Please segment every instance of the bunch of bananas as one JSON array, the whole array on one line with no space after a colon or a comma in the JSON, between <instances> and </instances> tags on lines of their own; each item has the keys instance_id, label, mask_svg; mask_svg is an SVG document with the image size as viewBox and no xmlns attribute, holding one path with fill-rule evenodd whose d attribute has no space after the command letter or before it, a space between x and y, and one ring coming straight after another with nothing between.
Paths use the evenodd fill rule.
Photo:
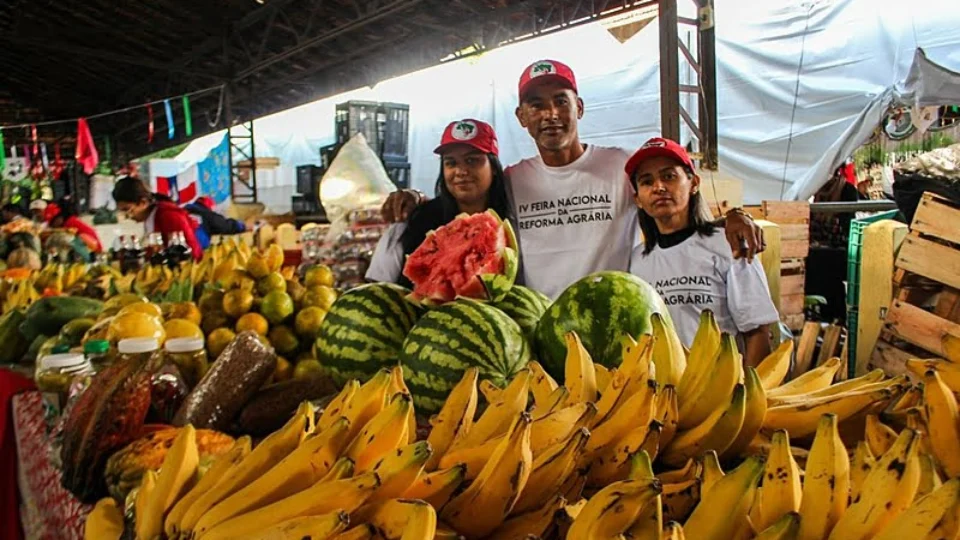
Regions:
<instances>
[{"instance_id":1,"label":"bunch of bananas","mask_svg":"<svg viewBox=\"0 0 960 540\"><path fill-rule=\"evenodd\" d=\"M8 313L17 309L22 309L27 307L41 297L36 288L36 274L6 284L2 304L2 313Z\"/></svg>"}]
</instances>

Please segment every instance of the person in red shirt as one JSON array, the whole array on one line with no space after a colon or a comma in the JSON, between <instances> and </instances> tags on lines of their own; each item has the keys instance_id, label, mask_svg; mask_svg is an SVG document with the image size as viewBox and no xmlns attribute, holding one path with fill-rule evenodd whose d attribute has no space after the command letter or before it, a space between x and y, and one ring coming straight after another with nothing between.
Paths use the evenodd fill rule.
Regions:
<instances>
[{"instance_id":1,"label":"person in red shirt","mask_svg":"<svg viewBox=\"0 0 960 540\"><path fill-rule=\"evenodd\" d=\"M102 245L95 229L80 219L77 214L76 206L70 199L64 198L58 202L47 204L43 211L43 220L52 228L73 229L91 252L96 253L102 252Z\"/></svg>"},{"instance_id":2,"label":"person in red shirt","mask_svg":"<svg viewBox=\"0 0 960 540\"><path fill-rule=\"evenodd\" d=\"M200 260L203 252L194 232L195 224L186 211L175 203L170 198L150 191L140 179L128 176L117 179L112 195L117 204L117 210L126 214L128 218L144 224L147 234L159 233L163 236L164 242L168 242L171 236L176 233L182 233L187 245L192 249L192 255L195 260Z\"/></svg>"}]
</instances>

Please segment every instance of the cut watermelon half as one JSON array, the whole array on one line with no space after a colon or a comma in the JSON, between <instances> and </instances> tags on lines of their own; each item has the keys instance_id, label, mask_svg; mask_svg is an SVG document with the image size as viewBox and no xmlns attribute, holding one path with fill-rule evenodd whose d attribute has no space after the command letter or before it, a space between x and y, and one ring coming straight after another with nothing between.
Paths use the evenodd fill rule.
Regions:
<instances>
[{"instance_id":1,"label":"cut watermelon half","mask_svg":"<svg viewBox=\"0 0 960 540\"><path fill-rule=\"evenodd\" d=\"M463 297L495 302L502 300L513 286L518 268L518 255L516 238L510 223L501 219L494 210L473 214L461 214L448 224L428 233L424 241L406 260L403 273L414 285L411 298L423 304L441 304Z\"/></svg>"}]
</instances>

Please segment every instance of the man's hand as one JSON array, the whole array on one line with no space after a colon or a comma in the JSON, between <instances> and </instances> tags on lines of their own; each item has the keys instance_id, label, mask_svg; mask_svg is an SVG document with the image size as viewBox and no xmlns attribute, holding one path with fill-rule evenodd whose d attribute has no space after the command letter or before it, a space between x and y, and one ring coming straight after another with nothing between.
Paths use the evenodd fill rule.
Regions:
<instances>
[{"instance_id":1,"label":"man's hand","mask_svg":"<svg viewBox=\"0 0 960 540\"><path fill-rule=\"evenodd\" d=\"M745 257L748 261L752 262L755 255L765 249L762 229L745 213L739 209L732 209L725 215L725 235L732 249L734 257L738 259Z\"/></svg>"},{"instance_id":2,"label":"man's hand","mask_svg":"<svg viewBox=\"0 0 960 540\"><path fill-rule=\"evenodd\" d=\"M388 197L381 208L382 219L388 223L393 223L405 221L411 212L420 204L425 201L423 195L417 191L404 189L390 193Z\"/></svg>"}]
</instances>

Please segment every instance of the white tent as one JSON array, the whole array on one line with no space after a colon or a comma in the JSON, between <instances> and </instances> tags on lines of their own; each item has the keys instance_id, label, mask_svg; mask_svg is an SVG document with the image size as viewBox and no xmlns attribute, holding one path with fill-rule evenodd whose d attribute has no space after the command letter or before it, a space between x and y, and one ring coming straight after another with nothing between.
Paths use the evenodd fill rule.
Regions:
<instances>
[{"instance_id":1,"label":"white tent","mask_svg":"<svg viewBox=\"0 0 960 540\"><path fill-rule=\"evenodd\" d=\"M744 180L744 201L809 198L828 177L832 169L862 142L879 121L897 86L906 84L918 46L945 71L960 72L960 13L950 0L922 0L908 5L891 0L716 0L720 166L723 174ZM410 156L413 187L430 192L439 169L432 151L446 122L470 116L491 122L498 132L504 164L535 154L535 145L514 119L517 78L523 67L539 58L557 58L574 68L587 109L579 130L586 143L634 148L660 131L658 27L653 23L622 44L598 24L591 24L494 50L483 55L445 64L256 120L257 155L279 157L283 166L276 176L261 182L261 198L275 211L287 211L295 186L294 166L319 162L318 147L334 142L334 104L353 99L399 102L410 105ZM223 136L221 132L196 140L178 157L185 167L202 157ZM681 79L691 77L681 62Z\"/></svg>"}]
</instances>

